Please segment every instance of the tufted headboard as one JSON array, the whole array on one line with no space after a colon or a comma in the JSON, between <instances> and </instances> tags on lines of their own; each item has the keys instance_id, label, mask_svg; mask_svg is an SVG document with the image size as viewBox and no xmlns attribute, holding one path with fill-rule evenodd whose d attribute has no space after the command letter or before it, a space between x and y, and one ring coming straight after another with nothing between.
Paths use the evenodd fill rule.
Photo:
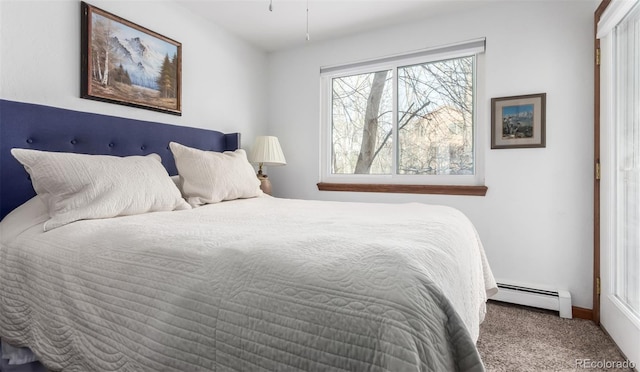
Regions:
<instances>
[{"instance_id":1,"label":"tufted headboard","mask_svg":"<svg viewBox=\"0 0 640 372\"><path fill-rule=\"evenodd\" d=\"M191 147L213 151L231 151L240 147L240 133L225 134L215 131L136 120L11 101L0 100L0 219L17 207L35 195L28 174L10 153L11 147L26 148L39 150L124 156L157 153L162 157L162 162L171 176L177 174L176 166L168 145L171 140Z\"/></svg>"}]
</instances>

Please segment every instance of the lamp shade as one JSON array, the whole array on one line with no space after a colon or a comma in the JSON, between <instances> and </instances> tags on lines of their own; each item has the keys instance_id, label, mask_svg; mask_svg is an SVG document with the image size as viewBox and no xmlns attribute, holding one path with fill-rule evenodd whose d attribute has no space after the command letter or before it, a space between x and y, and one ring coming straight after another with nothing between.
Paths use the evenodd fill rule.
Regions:
<instances>
[{"instance_id":1,"label":"lamp shade","mask_svg":"<svg viewBox=\"0 0 640 372\"><path fill-rule=\"evenodd\" d=\"M286 161L277 137L273 136L258 136L255 142L251 153L250 160L253 163L258 163L264 165L285 165Z\"/></svg>"}]
</instances>

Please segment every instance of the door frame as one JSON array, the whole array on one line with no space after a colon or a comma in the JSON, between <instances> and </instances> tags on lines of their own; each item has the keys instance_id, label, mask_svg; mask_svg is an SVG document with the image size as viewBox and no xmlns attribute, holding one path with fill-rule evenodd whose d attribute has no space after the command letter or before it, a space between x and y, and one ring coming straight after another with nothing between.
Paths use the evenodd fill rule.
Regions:
<instances>
[{"instance_id":1,"label":"door frame","mask_svg":"<svg viewBox=\"0 0 640 372\"><path fill-rule=\"evenodd\" d=\"M594 189L594 201L593 237L594 241L593 258L593 296L592 319L598 326L600 323L600 245L600 172L600 131L601 127L600 118L600 77L600 39L597 38L597 26L605 10L610 4L611 0L602 0L594 14L594 179L593 183Z\"/></svg>"}]
</instances>

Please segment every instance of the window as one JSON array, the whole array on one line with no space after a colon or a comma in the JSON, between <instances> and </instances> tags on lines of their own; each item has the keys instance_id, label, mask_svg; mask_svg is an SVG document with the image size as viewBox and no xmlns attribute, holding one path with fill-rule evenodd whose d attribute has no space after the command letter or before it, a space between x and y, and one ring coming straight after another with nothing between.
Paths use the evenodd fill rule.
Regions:
<instances>
[{"instance_id":1,"label":"window","mask_svg":"<svg viewBox=\"0 0 640 372\"><path fill-rule=\"evenodd\" d=\"M617 135L615 146L617 150L614 156L615 161L616 209L615 223L617 228L616 243L614 250L615 264L614 295L629 308L637 320L640 320L640 109L638 105L640 98L640 51L638 46L640 42L640 2L636 4L615 28L614 32L615 54L613 58L616 90L614 94L616 102L615 120L611 123Z\"/></svg>"},{"instance_id":2,"label":"window","mask_svg":"<svg viewBox=\"0 0 640 372\"><path fill-rule=\"evenodd\" d=\"M484 39L416 52L405 55L321 69L323 96L322 119L321 182L353 184L478 185L483 184L478 147L475 103L477 89L478 53L484 51Z\"/></svg>"}]
</instances>

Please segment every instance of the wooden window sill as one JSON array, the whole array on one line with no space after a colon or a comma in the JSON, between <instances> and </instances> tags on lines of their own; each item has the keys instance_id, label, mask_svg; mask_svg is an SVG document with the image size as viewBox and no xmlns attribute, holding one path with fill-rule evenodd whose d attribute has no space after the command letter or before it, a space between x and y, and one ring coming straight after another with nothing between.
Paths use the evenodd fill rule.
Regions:
<instances>
[{"instance_id":1,"label":"wooden window sill","mask_svg":"<svg viewBox=\"0 0 640 372\"><path fill-rule=\"evenodd\" d=\"M325 183L321 182L316 185L320 191L366 192L391 193L424 194L460 195L473 196L485 196L488 189L486 186L470 186L448 185L417 185L395 184L358 184L336 183Z\"/></svg>"}]
</instances>

